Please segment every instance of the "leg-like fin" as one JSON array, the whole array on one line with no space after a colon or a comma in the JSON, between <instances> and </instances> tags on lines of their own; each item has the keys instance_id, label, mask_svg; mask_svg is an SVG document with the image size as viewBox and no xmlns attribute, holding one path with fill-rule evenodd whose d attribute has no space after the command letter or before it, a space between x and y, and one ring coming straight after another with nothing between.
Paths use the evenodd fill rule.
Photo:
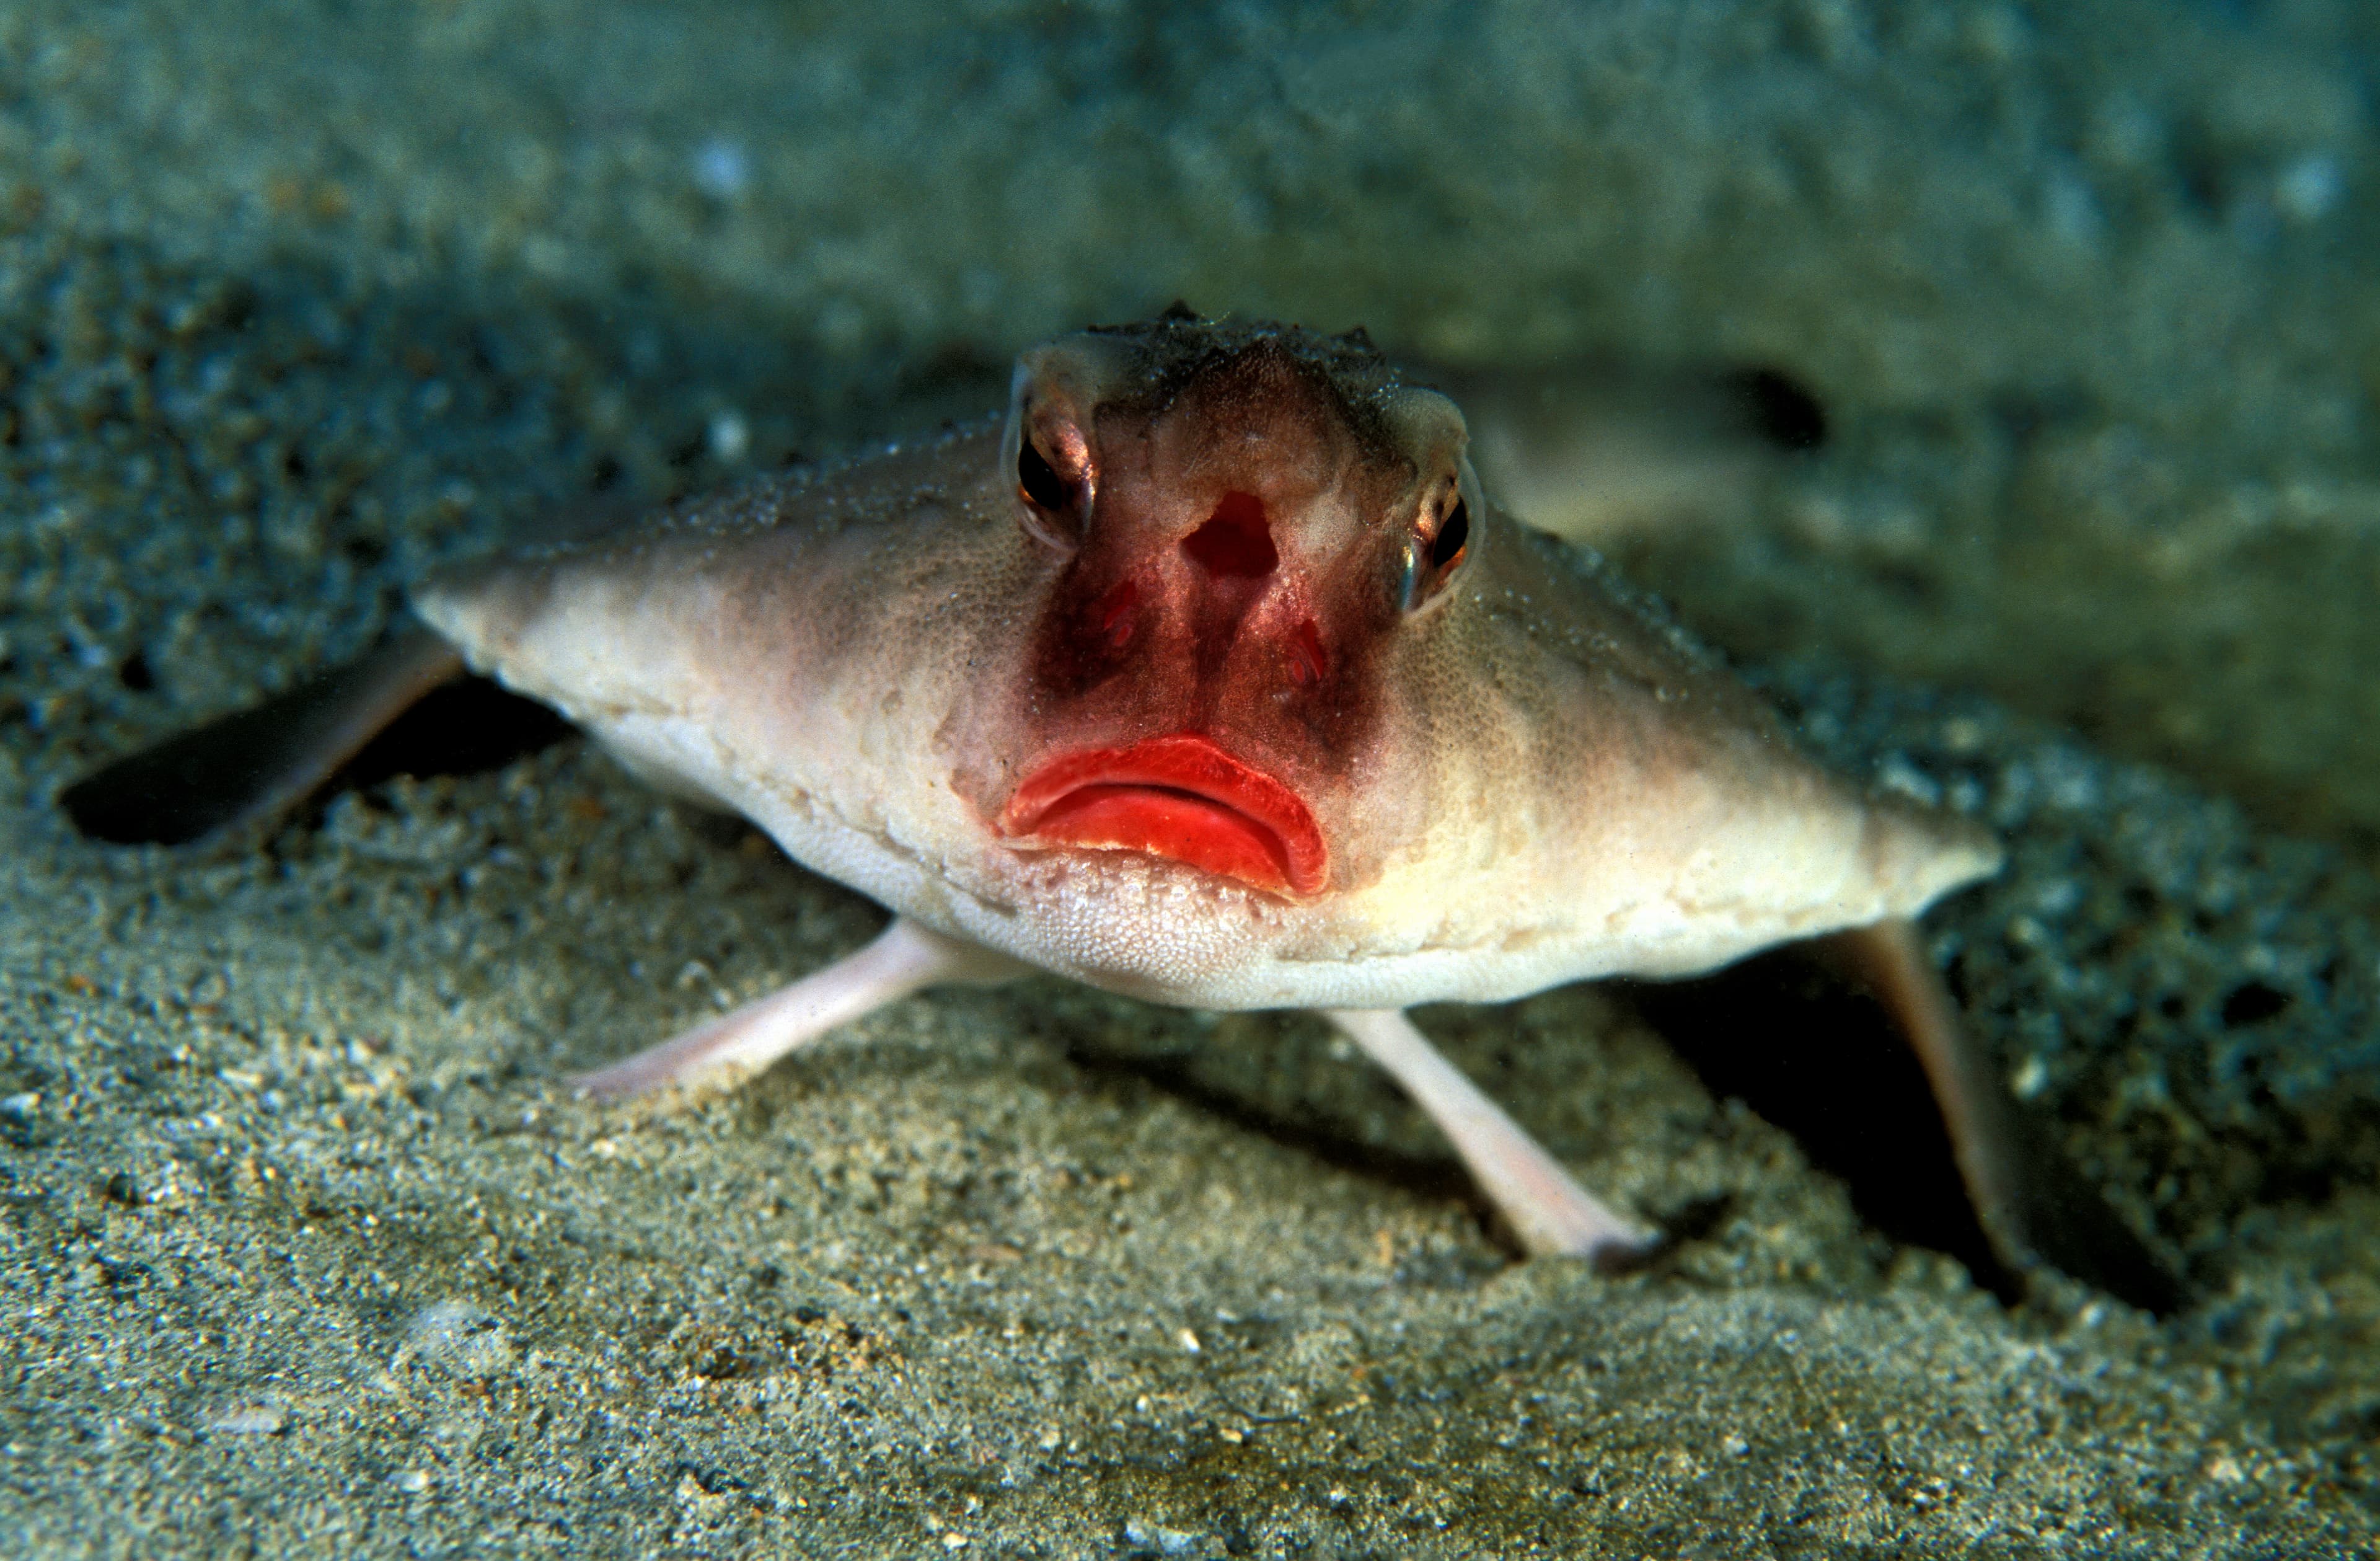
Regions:
<instances>
[{"instance_id":1,"label":"leg-like fin","mask_svg":"<svg viewBox=\"0 0 2380 1561\"><path fill-rule=\"evenodd\" d=\"M929 986L940 984L990 984L1027 972L1027 968L1002 955L938 933L897 917L875 941L837 962L665 1042L573 1080L577 1092L610 1102L665 1091L689 1095L731 1091L794 1051L813 1043L839 1027Z\"/></svg>"},{"instance_id":2,"label":"leg-like fin","mask_svg":"<svg viewBox=\"0 0 2380 1561\"><path fill-rule=\"evenodd\" d=\"M1991 1064L1967 1035L1911 922L1897 918L1821 939L1819 951L1869 990L1895 1018L1926 1074L1952 1144L1957 1165L1982 1226L2001 1261L2017 1272L2044 1262L2146 1310L2163 1313L2178 1310L2187 1298L2181 1284L2072 1165L2045 1129L2009 1096Z\"/></svg>"},{"instance_id":3,"label":"leg-like fin","mask_svg":"<svg viewBox=\"0 0 2380 1561\"><path fill-rule=\"evenodd\" d=\"M1532 1255L1587 1257L1606 1266L1621 1267L1640 1260L1659 1245L1659 1237L1633 1224L1590 1194L1516 1123L1445 1059L1401 1010L1329 1010L1324 1016L1397 1080L1449 1138L1481 1189Z\"/></svg>"},{"instance_id":4,"label":"leg-like fin","mask_svg":"<svg viewBox=\"0 0 2380 1561\"><path fill-rule=\"evenodd\" d=\"M408 625L354 662L324 673L273 699L110 763L66 788L57 799L82 834L110 842L178 844L275 815L304 800L410 706L465 671L458 654L442 639L420 625Z\"/></svg>"}]
</instances>

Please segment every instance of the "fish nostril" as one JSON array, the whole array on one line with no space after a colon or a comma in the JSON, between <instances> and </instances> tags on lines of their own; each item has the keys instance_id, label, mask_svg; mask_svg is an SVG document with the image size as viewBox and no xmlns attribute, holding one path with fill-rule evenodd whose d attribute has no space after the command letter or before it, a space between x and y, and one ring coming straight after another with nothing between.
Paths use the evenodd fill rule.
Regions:
<instances>
[{"instance_id":1,"label":"fish nostril","mask_svg":"<svg viewBox=\"0 0 2380 1561\"><path fill-rule=\"evenodd\" d=\"M1182 541L1183 551L1211 576L1258 579L1269 575L1280 562L1261 500L1250 494L1235 491L1225 494L1208 520Z\"/></svg>"},{"instance_id":2,"label":"fish nostril","mask_svg":"<svg viewBox=\"0 0 2380 1561\"><path fill-rule=\"evenodd\" d=\"M1311 688L1321 683L1328 674L1329 658L1314 621L1309 618L1301 622L1287 638L1286 649L1292 678L1301 688Z\"/></svg>"},{"instance_id":3,"label":"fish nostril","mask_svg":"<svg viewBox=\"0 0 2380 1561\"><path fill-rule=\"evenodd\" d=\"M1121 652L1130 642L1135 631L1135 610L1138 604L1140 593L1136 584L1128 578L1113 587L1093 606L1092 616L1099 641L1110 653Z\"/></svg>"}]
</instances>

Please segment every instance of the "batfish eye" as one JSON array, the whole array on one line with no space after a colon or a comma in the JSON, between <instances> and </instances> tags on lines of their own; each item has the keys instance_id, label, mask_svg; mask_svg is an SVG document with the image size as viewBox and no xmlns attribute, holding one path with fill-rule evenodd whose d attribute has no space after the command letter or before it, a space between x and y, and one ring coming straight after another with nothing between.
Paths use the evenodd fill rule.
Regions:
<instances>
[{"instance_id":1,"label":"batfish eye","mask_svg":"<svg viewBox=\"0 0 2380 1561\"><path fill-rule=\"evenodd\" d=\"M1027 501L1046 512L1062 512L1070 507L1073 494L1070 488L1029 438L1021 439L1017 465L1017 476L1020 491Z\"/></svg>"},{"instance_id":2,"label":"batfish eye","mask_svg":"<svg viewBox=\"0 0 2380 1561\"><path fill-rule=\"evenodd\" d=\"M1092 500L1095 478L1078 433L1064 427L1038 433L1030 427L1021 432L1015 461L1016 495L1021 505L1016 518L1026 533L1062 553L1070 553L1081 543ZM1046 451L1050 447L1059 452L1054 459Z\"/></svg>"},{"instance_id":3,"label":"batfish eye","mask_svg":"<svg viewBox=\"0 0 2380 1561\"><path fill-rule=\"evenodd\" d=\"M1456 572L1471 549L1471 526L1466 498L1457 490L1451 508L1433 530L1423 521L1400 552L1398 591L1402 609L1413 612L1435 597Z\"/></svg>"},{"instance_id":4,"label":"batfish eye","mask_svg":"<svg viewBox=\"0 0 2380 1561\"><path fill-rule=\"evenodd\" d=\"M1432 541L1430 551L1430 563L1433 568L1441 572L1450 571L1460 562L1467 551L1469 539L1469 522L1466 501L1458 496L1454 506Z\"/></svg>"}]
</instances>

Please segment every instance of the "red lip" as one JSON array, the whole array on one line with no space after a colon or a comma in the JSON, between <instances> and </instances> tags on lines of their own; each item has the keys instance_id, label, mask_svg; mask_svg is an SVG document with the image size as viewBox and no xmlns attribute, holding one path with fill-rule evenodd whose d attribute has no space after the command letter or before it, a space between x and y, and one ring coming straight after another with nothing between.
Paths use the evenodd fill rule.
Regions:
<instances>
[{"instance_id":1,"label":"red lip","mask_svg":"<svg viewBox=\"0 0 2380 1561\"><path fill-rule=\"evenodd\" d=\"M1086 848L1136 850L1160 856L1276 894L1309 896L1322 888L1329 859L1321 833L1304 801L1285 784L1227 753L1203 735L1182 733L1145 740L1126 748L1079 751L1054 758L1029 775L1013 795L998 821L1003 834Z\"/></svg>"}]
</instances>

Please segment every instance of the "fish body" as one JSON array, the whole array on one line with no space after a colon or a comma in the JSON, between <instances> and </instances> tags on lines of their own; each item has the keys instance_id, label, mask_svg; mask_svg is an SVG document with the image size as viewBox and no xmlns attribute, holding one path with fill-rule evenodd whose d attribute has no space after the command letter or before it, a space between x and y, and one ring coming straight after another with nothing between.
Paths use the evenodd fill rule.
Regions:
<instances>
[{"instance_id":1,"label":"fish body","mask_svg":"<svg viewBox=\"0 0 2380 1561\"><path fill-rule=\"evenodd\" d=\"M1998 848L1966 823L1867 795L1801 756L1771 713L1710 657L1585 558L1500 514L1463 459L1461 413L1368 355L1298 331L1170 322L1062 341L1026 360L1007 417L681 506L629 537L502 560L427 585L415 607L479 671L560 709L647 776L751 818L797 860L938 932L1130 996L1198 1008L1399 1007L1437 1000L1500 1001L1581 978L1699 972L1775 943L1907 915L1997 865ZM1047 518L1014 474L1032 440L1071 448L1083 514ZM1456 503L1465 510L1464 555L1422 602L1408 601L1405 552ZM1195 349L1150 335L1201 338L1207 359L1152 397L1159 364ZM1182 819L1135 818L1123 787L1175 792Z\"/></svg>"},{"instance_id":2,"label":"fish body","mask_svg":"<svg viewBox=\"0 0 2380 1561\"><path fill-rule=\"evenodd\" d=\"M1591 555L1521 525L1482 489L1454 402L1402 374L1364 339L1175 311L1146 323L1066 335L1020 358L1006 414L679 503L623 533L515 552L428 579L412 597L423 628L273 702L115 763L61 796L87 829L125 839L149 807L169 821L142 838L183 838L285 806L427 689L466 666L560 710L649 781L752 820L795 859L895 913L874 945L579 1082L604 1098L727 1087L875 1007L923 987L1045 970L1154 1002L1209 1009L1317 1009L1399 1080L1441 1128L1525 1249L1620 1261L1641 1256L1658 1238L1598 1201L1443 1059L1401 1010L1421 1003L1502 1001L1580 979L1694 974L1782 942L1823 942L1895 1015L1925 1068L1981 1225L2012 1267L2046 1260L2157 1302L2172 1293L2159 1265L2025 1125L1956 1019L1908 919L1998 865L1998 847L1969 822L1864 791L1803 756L1767 707Z\"/></svg>"}]
</instances>

